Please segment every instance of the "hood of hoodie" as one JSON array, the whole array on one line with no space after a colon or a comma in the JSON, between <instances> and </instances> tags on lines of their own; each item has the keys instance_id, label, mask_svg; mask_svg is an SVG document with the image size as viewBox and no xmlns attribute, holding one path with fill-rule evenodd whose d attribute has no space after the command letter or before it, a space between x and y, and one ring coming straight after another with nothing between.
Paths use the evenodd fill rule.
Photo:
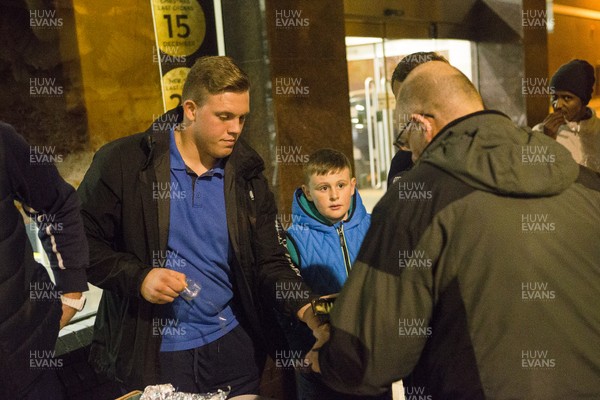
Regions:
<instances>
[{"instance_id":1,"label":"hood of hoodie","mask_svg":"<svg viewBox=\"0 0 600 400\"><path fill-rule=\"evenodd\" d=\"M304 194L301 188L295 190L292 207L293 225L307 226L311 229L327 232L334 226L337 227L341 222L333 224L323 216L319 212L313 202L309 201ZM347 220L343 221L344 229L348 230L360 224L367 214L357 188L351 200L350 207Z\"/></svg>"},{"instance_id":2,"label":"hood of hoodie","mask_svg":"<svg viewBox=\"0 0 600 400\"><path fill-rule=\"evenodd\" d=\"M579 169L568 150L554 140L541 133L519 128L505 115L499 112L486 110L467 115L448 124L434 139L425 150L418 162L432 164L442 169L472 187L489 192L516 197L538 197L554 195L560 193L569 187L577 178Z\"/></svg>"}]
</instances>

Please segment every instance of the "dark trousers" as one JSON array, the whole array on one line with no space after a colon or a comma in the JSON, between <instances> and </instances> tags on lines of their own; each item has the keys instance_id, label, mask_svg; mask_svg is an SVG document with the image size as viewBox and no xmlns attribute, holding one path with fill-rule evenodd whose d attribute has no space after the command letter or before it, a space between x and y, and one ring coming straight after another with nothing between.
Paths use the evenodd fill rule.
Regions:
<instances>
[{"instance_id":1,"label":"dark trousers","mask_svg":"<svg viewBox=\"0 0 600 400\"><path fill-rule=\"evenodd\" d=\"M258 394L259 390L261 370L264 364L264 358L257 354L253 342L240 324L233 330L214 342L194 349L160 353L161 373L161 383L171 383L179 392L198 393L214 392L219 389L227 389L227 386L231 386L230 396L249 394Z\"/></svg>"},{"instance_id":2,"label":"dark trousers","mask_svg":"<svg viewBox=\"0 0 600 400\"><path fill-rule=\"evenodd\" d=\"M27 391L27 394L19 398L22 400L39 400L43 399L50 400L60 400L65 398L64 388L57 375L56 371L52 370L46 370L38 377Z\"/></svg>"},{"instance_id":3,"label":"dark trousers","mask_svg":"<svg viewBox=\"0 0 600 400\"><path fill-rule=\"evenodd\" d=\"M319 374L311 372L304 372L296 371L297 393L297 399L300 400L386 400L391 399L391 393L378 396L370 396L350 395L337 392L333 390L324 384Z\"/></svg>"}]
</instances>

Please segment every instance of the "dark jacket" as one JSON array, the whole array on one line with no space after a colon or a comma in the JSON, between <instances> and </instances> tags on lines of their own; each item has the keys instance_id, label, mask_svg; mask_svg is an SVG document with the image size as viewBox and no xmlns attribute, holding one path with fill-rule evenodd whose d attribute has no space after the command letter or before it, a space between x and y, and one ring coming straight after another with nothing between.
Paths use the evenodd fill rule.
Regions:
<instances>
[{"instance_id":1,"label":"dark jacket","mask_svg":"<svg viewBox=\"0 0 600 400\"><path fill-rule=\"evenodd\" d=\"M390 168L388 174L387 183L389 189L398 178L399 180L401 176L413 167L412 152L403 150L398 150L394 156L391 161Z\"/></svg>"},{"instance_id":2,"label":"dark jacket","mask_svg":"<svg viewBox=\"0 0 600 400\"><path fill-rule=\"evenodd\" d=\"M106 145L98 151L78 191L82 200L82 212L90 249L90 282L104 289L96 321L90 360L97 370L129 387L143 388L146 384L156 384L159 365L160 336L152 335L152 320L157 316L159 307L148 302L140 294L141 284L153 265L160 265L153 258L166 252L169 226L169 196L155 196L158 187L167 187L170 180L169 134L171 121L182 122L182 111L180 107L158 118L146 132L119 139ZM311 295L291 261L276 227L276 207L273 196L262 173L264 161L240 138L226 162L224 183L226 211L229 237L235 256L232 264L234 300L241 312L238 317L254 339L259 349L281 349L280 336L265 338L264 332L276 334L271 313L276 308L288 314L293 314L310 300ZM277 296L277 289L284 281L293 283L307 294L302 299Z\"/></svg>"},{"instance_id":3,"label":"dark jacket","mask_svg":"<svg viewBox=\"0 0 600 400\"><path fill-rule=\"evenodd\" d=\"M31 148L10 125L0 122L0 258L2 262L0 272L0 399L20 398L39 375L49 368L60 368L62 360L54 358L53 351L57 337L62 310L60 300L60 293L87 291L85 269L88 264L88 252L78 208L78 200L74 189L62 179L52 161L51 154L38 153L35 146ZM49 258L57 286L53 285L45 268L34 260L33 252L22 216L14 204L15 200L28 208L32 217L37 218L40 238Z\"/></svg>"},{"instance_id":4,"label":"dark jacket","mask_svg":"<svg viewBox=\"0 0 600 400\"><path fill-rule=\"evenodd\" d=\"M402 377L410 395L438 399L600 399L600 309L597 305L600 292L600 178L583 167L579 168L566 149L541 133L533 133L517 128L507 116L491 111L470 114L447 125L430 144L415 167L389 189L372 214L372 223L352 271L332 311L331 339L321 350L319 358L324 379L338 390L378 394Z\"/></svg>"}]
</instances>

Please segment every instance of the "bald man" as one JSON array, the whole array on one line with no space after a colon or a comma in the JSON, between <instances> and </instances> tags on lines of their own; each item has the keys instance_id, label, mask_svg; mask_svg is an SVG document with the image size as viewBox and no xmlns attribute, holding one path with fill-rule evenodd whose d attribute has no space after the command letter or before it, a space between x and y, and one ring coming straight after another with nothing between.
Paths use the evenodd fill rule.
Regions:
<instances>
[{"instance_id":1,"label":"bald man","mask_svg":"<svg viewBox=\"0 0 600 400\"><path fill-rule=\"evenodd\" d=\"M600 179L590 171L577 165L564 147L541 133L532 133L516 127L509 118L499 112L484 110L480 96L465 76L445 63L429 62L414 69L402 86L398 111L410 121L405 134L408 145L417 156L417 165L390 189L372 213L372 223L349 277L331 312L331 324L315 331L318 339L309 360L327 384L339 391L356 394L386 393L393 381L403 378L407 399L600 399L600 308L596 305L600 295Z\"/></svg>"},{"instance_id":2,"label":"bald man","mask_svg":"<svg viewBox=\"0 0 600 400\"><path fill-rule=\"evenodd\" d=\"M419 158L424 149L437 133L448 123L465 115L484 110L483 102L476 89L464 74L447 64L439 61L430 61L431 65L417 67L419 72L413 79L407 79L407 84L403 85L399 94L396 109L397 120L404 122L399 133L399 143L412 151L414 163ZM428 71L435 71L431 75L431 79L422 79L422 75Z\"/></svg>"},{"instance_id":3,"label":"bald man","mask_svg":"<svg viewBox=\"0 0 600 400\"><path fill-rule=\"evenodd\" d=\"M402 84L410 72L418 66L426 62L435 61L442 61L448 63L446 58L434 52L417 52L405 56L397 65L392 75L391 82L391 87L395 98L397 98ZM401 175L412 168L414 164L411 152L405 150L400 147L396 139L394 144L398 149L391 161L388 176L388 187L391 187L394 182L401 178ZM401 129L406 121L398 121Z\"/></svg>"}]
</instances>

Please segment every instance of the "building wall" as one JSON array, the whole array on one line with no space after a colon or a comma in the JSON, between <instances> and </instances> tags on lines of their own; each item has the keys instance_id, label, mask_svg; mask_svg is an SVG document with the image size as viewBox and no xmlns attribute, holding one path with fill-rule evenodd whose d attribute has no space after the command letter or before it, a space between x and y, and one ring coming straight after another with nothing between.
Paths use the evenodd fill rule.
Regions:
<instances>
[{"instance_id":1,"label":"building wall","mask_svg":"<svg viewBox=\"0 0 600 400\"><path fill-rule=\"evenodd\" d=\"M154 118L163 112L158 61L156 56L154 31L150 3L137 0L124 0L116 3L112 0L97 0L93 2L82 0L73 0L74 18L85 105L88 117L88 129L91 149L95 150L106 142L147 129Z\"/></svg>"},{"instance_id":2,"label":"building wall","mask_svg":"<svg viewBox=\"0 0 600 400\"><path fill-rule=\"evenodd\" d=\"M594 66L596 71L596 81L594 97L590 103L593 108L600 112L600 2L591 0L559 0L554 3L559 6L575 7L588 14L588 17L567 15L563 12L572 10L555 7L554 20L554 30L548 33L548 53L549 77L563 64L575 58L584 59Z\"/></svg>"}]
</instances>

